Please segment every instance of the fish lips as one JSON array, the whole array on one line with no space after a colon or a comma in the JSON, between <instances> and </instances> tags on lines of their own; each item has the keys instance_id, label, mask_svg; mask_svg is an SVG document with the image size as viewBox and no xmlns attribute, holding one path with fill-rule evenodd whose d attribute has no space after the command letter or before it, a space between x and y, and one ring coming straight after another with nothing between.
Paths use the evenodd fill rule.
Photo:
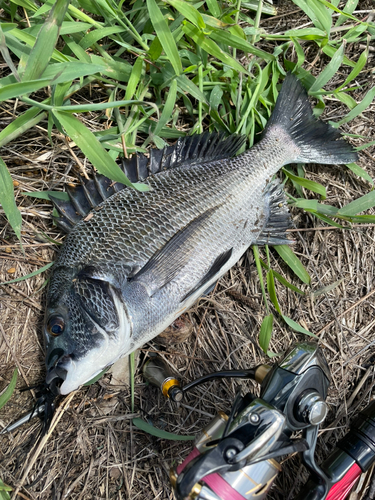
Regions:
<instances>
[{"instance_id":1,"label":"fish lips","mask_svg":"<svg viewBox=\"0 0 375 500\"><path fill-rule=\"evenodd\" d=\"M47 370L46 379L46 383L51 392L57 395L61 393L60 388L66 379L68 372L68 367L72 360L69 355L63 355L61 358L57 355L61 353L51 353L49 358L54 364Z\"/></svg>"}]
</instances>

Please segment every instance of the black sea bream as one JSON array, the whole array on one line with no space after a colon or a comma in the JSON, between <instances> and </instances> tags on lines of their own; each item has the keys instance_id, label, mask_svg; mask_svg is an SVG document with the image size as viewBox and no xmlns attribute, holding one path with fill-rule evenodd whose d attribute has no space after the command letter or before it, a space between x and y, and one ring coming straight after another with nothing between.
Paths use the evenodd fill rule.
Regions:
<instances>
[{"instance_id":1,"label":"black sea bream","mask_svg":"<svg viewBox=\"0 0 375 500\"><path fill-rule=\"evenodd\" d=\"M290 74L285 79L274 110L260 142L245 153L232 157L246 141L244 137L232 136L225 139L220 134L206 134L186 138L162 150L152 150L150 158L140 155L124 162L124 169L131 181L144 181L151 189L146 193L122 186L117 193L109 180L99 176L70 193L71 202L54 201L60 213L58 224L69 232L53 267L47 299L45 334L47 341L47 386L59 387L60 394L66 394L76 389L121 357L127 355L160 333L188 308L241 257L251 244L287 244L285 230L290 223L282 188L272 177L284 165L296 162L335 164L354 162L357 156L344 140L336 140L340 135L338 131L313 117L306 92L295 77Z\"/></svg>"}]
</instances>

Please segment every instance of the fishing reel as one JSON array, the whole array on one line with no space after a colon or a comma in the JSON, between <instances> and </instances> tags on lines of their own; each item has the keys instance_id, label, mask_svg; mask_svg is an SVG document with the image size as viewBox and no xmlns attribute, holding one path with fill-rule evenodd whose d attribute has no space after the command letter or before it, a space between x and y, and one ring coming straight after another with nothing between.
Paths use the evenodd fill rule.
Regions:
<instances>
[{"instance_id":1,"label":"fishing reel","mask_svg":"<svg viewBox=\"0 0 375 500\"><path fill-rule=\"evenodd\" d=\"M242 372L219 372L221 376L239 376L256 379L261 385L260 398L250 393L243 396L238 392L229 416L221 413L207 426L196 440L194 449L180 466L171 470L170 478L177 500L235 500L264 499L281 468L276 459L300 451L304 464L323 484L324 498L330 487L331 481L315 462L314 455L319 426L324 421L328 409L325 401L330 380L330 372L326 361L317 345L312 343L299 343L287 354L280 364L273 366L262 365L253 370ZM216 377L219 374L211 374L195 381L181 389L185 392L198 384ZM302 437L292 438L294 431L302 431Z\"/></svg>"}]
</instances>

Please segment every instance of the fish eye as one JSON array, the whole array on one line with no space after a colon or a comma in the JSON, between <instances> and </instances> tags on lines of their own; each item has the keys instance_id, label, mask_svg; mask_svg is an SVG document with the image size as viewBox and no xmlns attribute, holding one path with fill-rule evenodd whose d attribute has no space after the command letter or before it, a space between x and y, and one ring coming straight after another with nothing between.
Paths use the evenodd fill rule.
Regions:
<instances>
[{"instance_id":1,"label":"fish eye","mask_svg":"<svg viewBox=\"0 0 375 500\"><path fill-rule=\"evenodd\" d=\"M63 318L59 316L53 316L49 318L47 325L47 330L49 334L56 337L62 334L64 330L65 323Z\"/></svg>"}]
</instances>

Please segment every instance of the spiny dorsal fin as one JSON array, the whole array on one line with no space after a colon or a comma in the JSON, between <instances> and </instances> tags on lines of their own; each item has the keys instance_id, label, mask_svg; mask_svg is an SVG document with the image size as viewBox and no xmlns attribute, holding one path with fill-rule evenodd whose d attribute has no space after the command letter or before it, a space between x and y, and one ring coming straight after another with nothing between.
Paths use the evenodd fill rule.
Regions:
<instances>
[{"instance_id":1,"label":"spiny dorsal fin","mask_svg":"<svg viewBox=\"0 0 375 500\"><path fill-rule=\"evenodd\" d=\"M285 193L283 187L278 179L277 179L268 184L264 199L265 205L265 210L264 210L266 221L265 226L254 244L259 245L263 245L267 244L272 245L293 244L293 241L287 238L286 229L291 228L291 220L287 205Z\"/></svg>"},{"instance_id":2,"label":"spiny dorsal fin","mask_svg":"<svg viewBox=\"0 0 375 500\"><path fill-rule=\"evenodd\" d=\"M142 154L134 155L129 159L122 159L121 168L132 183L145 181L150 175L154 175L166 170L181 167L189 168L200 163L210 162L232 157L242 147L246 140L246 136L233 135L226 137L221 133L207 133L177 139L176 143L161 150L151 148L149 157ZM81 185L74 187L66 187L70 200L66 201L50 197L60 216L53 219L59 228L66 232L70 232L74 225L88 215L92 209L117 192L125 188L124 184L113 182L103 175L95 175L93 179L87 180L81 179Z\"/></svg>"}]
</instances>

